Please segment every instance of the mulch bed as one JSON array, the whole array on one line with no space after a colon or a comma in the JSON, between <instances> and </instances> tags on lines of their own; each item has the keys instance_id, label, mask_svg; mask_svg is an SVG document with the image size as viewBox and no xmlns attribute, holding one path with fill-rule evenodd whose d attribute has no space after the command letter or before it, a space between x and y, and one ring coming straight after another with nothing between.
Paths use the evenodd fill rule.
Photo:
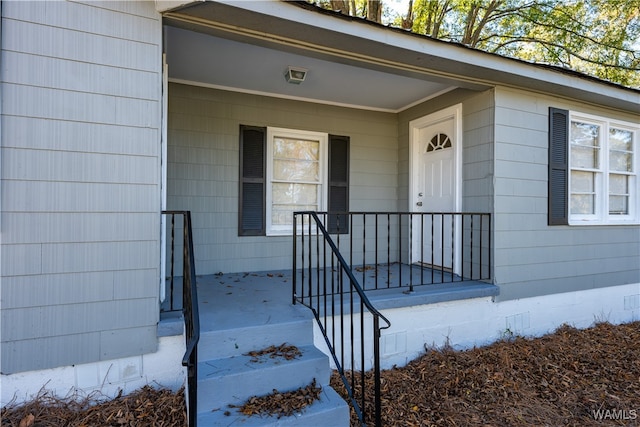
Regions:
<instances>
[{"instance_id":1,"label":"mulch bed","mask_svg":"<svg viewBox=\"0 0 640 427\"><path fill-rule=\"evenodd\" d=\"M528 339L517 337L485 347L462 351L427 349L424 356L401 368L396 368L382 372L382 425L388 426L575 426L640 425L640 321L617 326L601 323L583 331L565 325L552 334L540 338ZM183 389L177 393L145 387L135 393L98 404L89 398L78 402L73 399L57 399L46 393L26 405L2 408L2 427L98 426L186 426ZM320 389L313 383L297 391L273 394L265 398L252 398L240 409L248 413L286 415L296 410L296 403L314 401ZM280 346L255 356L296 353L291 349ZM331 383L339 392L343 392L339 379L334 376ZM367 400L366 412L372 415L373 401ZM367 388L373 390L371 376L367 374ZM267 402L274 402L274 408L266 409ZM352 416L352 426L358 424ZM369 417L368 424L374 425Z\"/></svg>"},{"instance_id":2,"label":"mulch bed","mask_svg":"<svg viewBox=\"0 0 640 427\"><path fill-rule=\"evenodd\" d=\"M603 322L583 331L565 325L552 334L540 338L528 339L519 337L495 343L489 346L465 351L441 350L427 350L425 355L403 367L382 372L382 426L571 426L640 425L640 321L617 326ZM344 393L340 380L334 376L331 383L339 392ZM373 414L373 401L367 400L366 405L367 414ZM366 384L368 389L373 390L372 376L367 373ZM352 425L357 425L357 421L352 414Z\"/></svg>"},{"instance_id":3,"label":"mulch bed","mask_svg":"<svg viewBox=\"0 0 640 427\"><path fill-rule=\"evenodd\" d=\"M106 400L98 395L93 394L80 399L78 395L64 398L55 397L51 392L43 391L33 400L21 406L8 405L1 410L0 417L2 427L56 427L60 426L71 427L84 427L105 426L120 427L187 426L184 393L184 389L175 392L165 389L156 389L146 386L126 396L120 395L114 399Z\"/></svg>"}]
</instances>

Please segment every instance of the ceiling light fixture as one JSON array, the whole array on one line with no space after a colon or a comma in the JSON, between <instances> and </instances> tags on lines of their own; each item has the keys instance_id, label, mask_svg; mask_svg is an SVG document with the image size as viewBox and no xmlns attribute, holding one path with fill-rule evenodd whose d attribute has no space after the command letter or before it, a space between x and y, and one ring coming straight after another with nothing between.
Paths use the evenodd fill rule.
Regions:
<instances>
[{"instance_id":1,"label":"ceiling light fixture","mask_svg":"<svg viewBox=\"0 0 640 427\"><path fill-rule=\"evenodd\" d=\"M303 68L297 67L289 66L285 73L285 78L288 83L295 84L300 84L305 80L308 70Z\"/></svg>"}]
</instances>

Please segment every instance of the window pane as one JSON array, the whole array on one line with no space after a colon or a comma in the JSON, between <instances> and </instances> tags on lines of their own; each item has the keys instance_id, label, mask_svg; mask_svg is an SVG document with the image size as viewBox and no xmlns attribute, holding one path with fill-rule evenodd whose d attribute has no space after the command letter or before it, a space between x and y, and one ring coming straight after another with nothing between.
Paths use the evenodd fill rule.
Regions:
<instances>
[{"instance_id":1,"label":"window pane","mask_svg":"<svg viewBox=\"0 0 640 427\"><path fill-rule=\"evenodd\" d=\"M590 172L577 171L573 170L571 173L571 193L570 214L595 214L595 197L596 173Z\"/></svg>"},{"instance_id":2,"label":"window pane","mask_svg":"<svg viewBox=\"0 0 640 427\"><path fill-rule=\"evenodd\" d=\"M319 162L294 160L280 160L274 159L273 168L274 166L273 175L274 179L288 181L307 181L317 182L319 179Z\"/></svg>"},{"instance_id":3,"label":"window pane","mask_svg":"<svg viewBox=\"0 0 640 427\"><path fill-rule=\"evenodd\" d=\"M571 194L570 214L594 214L595 212L594 208L595 204L595 196L590 194Z\"/></svg>"},{"instance_id":4,"label":"window pane","mask_svg":"<svg viewBox=\"0 0 640 427\"><path fill-rule=\"evenodd\" d=\"M289 225L293 225L293 211L317 211L317 205L273 205L272 210L272 219L271 224L275 226Z\"/></svg>"},{"instance_id":5,"label":"window pane","mask_svg":"<svg viewBox=\"0 0 640 427\"><path fill-rule=\"evenodd\" d=\"M571 146L571 166L574 168L579 168L598 169L598 151L597 149L579 146Z\"/></svg>"},{"instance_id":6,"label":"window pane","mask_svg":"<svg viewBox=\"0 0 640 427\"><path fill-rule=\"evenodd\" d=\"M632 132L627 130L612 128L610 128L610 136L609 140L611 149L628 151L632 151Z\"/></svg>"},{"instance_id":7,"label":"window pane","mask_svg":"<svg viewBox=\"0 0 640 427\"><path fill-rule=\"evenodd\" d=\"M320 145L319 141L284 138L276 137L274 140L273 157L281 159L292 159L318 161L319 159Z\"/></svg>"},{"instance_id":8,"label":"window pane","mask_svg":"<svg viewBox=\"0 0 640 427\"><path fill-rule=\"evenodd\" d=\"M571 165L575 168L584 168L595 169L599 168L600 126L597 125L573 121L571 124Z\"/></svg>"},{"instance_id":9,"label":"window pane","mask_svg":"<svg viewBox=\"0 0 640 427\"><path fill-rule=\"evenodd\" d=\"M592 147L596 147L600 145L599 142L600 126L598 125L586 123L571 121L571 143L573 144Z\"/></svg>"},{"instance_id":10,"label":"window pane","mask_svg":"<svg viewBox=\"0 0 640 427\"><path fill-rule=\"evenodd\" d=\"M625 215L629 213L628 208L628 196L617 196L609 195L609 215Z\"/></svg>"},{"instance_id":11,"label":"window pane","mask_svg":"<svg viewBox=\"0 0 640 427\"><path fill-rule=\"evenodd\" d=\"M631 153L627 152L611 151L609 157L609 163L610 169L614 171L631 172L633 171L632 162L633 157Z\"/></svg>"},{"instance_id":12,"label":"window pane","mask_svg":"<svg viewBox=\"0 0 640 427\"><path fill-rule=\"evenodd\" d=\"M314 205L316 208L318 204L317 196L318 190L318 185L308 184L278 183L274 183L272 187L272 201L274 205L279 204L302 205Z\"/></svg>"},{"instance_id":13,"label":"window pane","mask_svg":"<svg viewBox=\"0 0 640 427\"><path fill-rule=\"evenodd\" d=\"M571 189L572 193L594 193L595 189L594 187L595 183L595 174L591 172L573 171L571 173Z\"/></svg>"},{"instance_id":14,"label":"window pane","mask_svg":"<svg viewBox=\"0 0 640 427\"><path fill-rule=\"evenodd\" d=\"M274 205L272 209L272 219L271 224L274 226L293 225L293 211L313 211L317 210L317 206L306 206L278 205Z\"/></svg>"},{"instance_id":15,"label":"window pane","mask_svg":"<svg viewBox=\"0 0 640 427\"><path fill-rule=\"evenodd\" d=\"M629 178L627 175L623 175L611 174L609 180L609 193L611 194L624 195L628 194L629 185L628 187Z\"/></svg>"}]
</instances>

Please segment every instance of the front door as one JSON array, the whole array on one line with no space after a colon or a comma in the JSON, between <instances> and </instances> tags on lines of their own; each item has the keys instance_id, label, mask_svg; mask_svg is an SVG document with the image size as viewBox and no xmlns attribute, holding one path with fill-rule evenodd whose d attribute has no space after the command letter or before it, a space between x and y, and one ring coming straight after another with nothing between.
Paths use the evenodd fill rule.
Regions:
<instances>
[{"instance_id":1,"label":"front door","mask_svg":"<svg viewBox=\"0 0 640 427\"><path fill-rule=\"evenodd\" d=\"M449 270L457 271L458 245L454 243L458 240L459 229L457 217L447 214L459 211L460 205L460 144L460 115L461 107L459 105L410 122L412 163L410 199L411 211L418 213L435 213L432 215L414 216L412 223L411 261Z\"/></svg>"}]
</instances>

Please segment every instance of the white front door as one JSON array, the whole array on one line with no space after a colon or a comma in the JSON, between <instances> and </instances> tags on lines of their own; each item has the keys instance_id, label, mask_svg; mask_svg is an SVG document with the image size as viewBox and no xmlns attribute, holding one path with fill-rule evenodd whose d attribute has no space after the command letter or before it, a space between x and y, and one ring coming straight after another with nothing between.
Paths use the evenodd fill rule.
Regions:
<instances>
[{"instance_id":1,"label":"white front door","mask_svg":"<svg viewBox=\"0 0 640 427\"><path fill-rule=\"evenodd\" d=\"M411 261L458 271L457 264L459 258L457 245L459 229L457 216L444 214L460 211L460 160L461 154L460 129L460 118L461 106L458 105L410 122L410 137L412 160L410 194L411 211L418 213L440 213L435 215L415 216L412 223Z\"/></svg>"}]
</instances>

